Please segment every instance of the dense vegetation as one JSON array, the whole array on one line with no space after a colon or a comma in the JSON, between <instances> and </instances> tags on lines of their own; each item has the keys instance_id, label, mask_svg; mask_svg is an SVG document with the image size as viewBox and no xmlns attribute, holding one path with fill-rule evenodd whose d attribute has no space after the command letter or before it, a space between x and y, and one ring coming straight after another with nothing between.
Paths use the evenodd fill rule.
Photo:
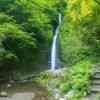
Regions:
<instances>
[{"instance_id":1,"label":"dense vegetation","mask_svg":"<svg viewBox=\"0 0 100 100\"><path fill-rule=\"evenodd\" d=\"M65 73L64 76L60 76L58 79L48 74L42 76L46 76L41 79L44 80L41 84L47 84L47 88L48 86L52 92L53 91L48 85L48 81L52 80L55 88L59 88L62 92L63 93L74 92L74 95L69 99L72 100L81 100L81 96L86 96L90 91L89 87L90 87L91 82L91 78L93 74L93 64L98 63L99 63L100 55L99 53L100 49L100 40L99 36L100 28L100 19L99 21L100 15L100 4L98 0L67 0L67 7L63 20L60 31L60 35L61 51L61 61L64 62L65 66L64 64L65 67L71 66L67 72L67 70L62 73Z\"/></svg>"},{"instance_id":2,"label":"dense vegetation","mask_svg":"<svg viewBox=\"0 0 100 100\"><path fill-rule=\"evenodd\" d=\"M63 69L63 71L56 75L51 73L52 72L43 72L40 74L40 78L37 79L38 84L39 83L48 89L49 93L49 95L53 95L54 96L56 90L58 94L59 95L61 95L62 98L62 95L65 99L63 100L83 100L82 98L85 96L87 96L87 94L90 94L91 79L93 75L93 69L94 71L93 65L90 61L84 60L79 62L67 69L65 69L67 68ZM57 96L59 97L61 96ZM54 98L53 100L55 100Z\"/></svg>"},{"instance_id":3,"label":"dense vegetation","mask_svg":"<svg viewBox=\"0 0 100 100\"><path fill-rule=\"evenodd\" d=\"M38 1L30 0L31 1L25 0L1 0L0 3L0 64L0 71L4 73L9 71L9 74L16 69L22 68L24 69L26 68L27 70L27 66L34 66L34 62L42 64L43 62L44 64L43 60L44 58L44 61L48 62L45 57L41 57L41 50L48 50L49 47L50 49L50 45L53 33L57 23L58 12L64 13L64 8L66 7L65 2L64 0L63 1L61 0L55 1L49 0L47 3L46 0L36 0ZM44 56L47 55L46 53ZM34 67L31 68L34 69ZM42 60L41 62L39 61Z\"/></svg>"},{"instance_id":4,"label":"dense vegetation","mask_svg":"<svg viewBox=\"0 0 100 100\"><path fill-rule=\"evenodd\" d=\"M95 58L100 57L99 53L100 49L99 45L100 43L99 33L100 31L99 26L100 28L100 19L99 21L100 15L100 4L96 1L98 0L68 0L68 5L66 14L64 19L64 23L62 25L61 32L60 34L61 38L62 53L62 57L63 61L64 61L69 65L75 64L75 63L84 59L94 59L95 61ZM97 62L97 59L96 60Z\"/></svg>"},{"instance_id":5,"label":"dense vegetation","mask_svg":"<svg viewBox=\"0 0 100 100\"><path fill-rule=\"evenodd\" d=\"M62 92L62 93L66 93L70 90L73 89L78 92L81 91L81 97L84 93L87 94L88 92L87 88L90 84L90 78L92 75L92 64L99 62L100 56L100 33L99 35L100 29L100 4L99 0L47 0L34 0L0 0L0 80L1 78L5 79L15 74L14 72L21 70L26 69L32 68L34 72L36 66L34 65L39 64L39 65L44 64L44 67L48 62L48 57L54 32L58 24L58 14L61 13L63 17L63 19L62 23L60 27L60 34L59 32L61 50L60 53L60 58L62 63L64 67L70 66L69 72L65 71L63 72L65 73L61 80L57 78L56 83L58 79L60 81L56 84ZM43 54L42 50L47 51L46 54L41 55ZM67 74L70 73L69 75Z\"/></svg>"}]
</instances>

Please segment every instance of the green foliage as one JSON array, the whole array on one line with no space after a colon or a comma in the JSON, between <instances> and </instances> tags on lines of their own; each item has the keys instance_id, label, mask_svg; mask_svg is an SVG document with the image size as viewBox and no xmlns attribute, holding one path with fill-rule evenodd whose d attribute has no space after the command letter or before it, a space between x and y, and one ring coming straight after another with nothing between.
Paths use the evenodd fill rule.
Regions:
<instances>
[{"instance_id":1,"label":"green foliage","mask_svg":"<svg viewBox=\"0 0 100 100\"><path fill-rule=\"evenodd\" d=\"M55 24L57 23L56 20L58 19L58 11L57 11L58 7L59 6L60 6L59 8L61 11L59 11L60 12L62 11L63 12L63 10L66 6L66 2L63 0L61 4L60 2L61 2L60 0L56 1L56 0L55 1L49 0L48 2L45 0L36 0L38 1L30 0L31 1L27 0L23 0L25 1L19 0L15 0L14 4L12 4L12 5L9 9L8 13L9 15L14 16L14 18L17 22L18 23L24 28L24 30L30 33L35 36L35 37L38 41L38 43L42 43L41 42L47 45L50 43L51 38L54 28ZM33 34L34 32L35 34L35 35ZM65 5L64 7L62 6ZM61 5L62 4L64 5Z\"/></svg>"},{"instance_id":2,"label":"green foliage","mask_svg":"<svg viewBox=\"0 0 100 100\"><path fill-rule=\"evenodd\" d=\"M60 87L60 88L63 93L67 93L70 89L71 88L70 84L66 82L67 83L62 83Z\"/></svg>"},{"instance_id":3,"label":"green foliage","mask_svg":"<svg viewBox=\"0 0 100 100\"><path fill-rule=\"evenodd\" d=\"M72 87L74 89L82 90L82 88L84 92L84 90L87 91L88 91L88 87L90 83L89 82L90 79L93 73L92 64L89 62L85 60L85 61L80 62L74 66L73 67L71 71L72 79L73 80L72 83L73 84Z\"/></svg>"},{"instance_id":4,"label":"green foliage","mask_svg":"<svg viewBox=\"0 0 100 100\"><path fill-rule=\"evenodd\" d=\"M63 69L59 75L57 76L54 74L50 72L44 72L41 74L39 79L38 80L39 83L43 85L42 86L46 87L50 92L51 94L55 88L56 88L61 91L61 95L67 94L68 92L73 91L74 94L73 95L70 100L79 100L82 98L80 97L86 96L89 92L90 94L90 90L91 78L93 75L93 65L90 61L86 60L82 60L84 61L81 61L71 67L72 68L67 69Z\"/></svg>"},{"instance_id":5,"label":"green foliage","mask_svg":"<svg viewBox=\"0 0 100 100\"><path fill-rule=\"evenodd\" d=\"M27 66L31 63L29 62L33 62L36 53L35 50L36 52L36 48L35 39L28 35L27 34L26 32L22 31L20 27L17 26L19 25L12 23L5 23L1 25L0 26L0 40L1 48L0 46L1 52L0 51L1 55L0 57L1 61L0 59L1 66L0 64L1 72L5 74L5 73L9 71L9 74L11 71L11 74L14 70L19 68L19 66L24 66L25 68L25 64ZM34 56L32 56L33 54Z\"/></svg>"},{"instance_id":6,"label":"green foliage","mask_svg":"<svg viewBox=\"0 0 100 100\"><path fill-rule=\"evenodd\" d=\"M11 8L11 5L14 4L15 1L13 0L1 0L0 3L0 12L8 12L9 8Z\"/></svg>"},{"instance_id":7,"label":"green foliage","mask_svg":"<svg viewBox=\"0 0 100 100\"><path fill-rule=\"evenodd\" d=\"M67 91L62 91L65 90L69 90L67 92L69 91L73 90L71 91L74 91L74 96L73 97L74 99L70 99L73 100L74 100L76 98L81 98L79 97L86 96L90 91L89 90L91 82L91 78L93 74L93 66L91 62L89 61L84 60L82 61L81 61L73 66L72 67L70 70L70 72L68 73L65 72L65 75L66 79L65 77L66 81L69 76L70 80L65 82L67 87L63 86L65 87L61 88L62 92L66 93L66 92ZM69 86L70 89L68 89ZM69 74L71 75L68 75ZM61 85L62 87L62 84Z\"/></svg>"},{"instance_id":8,"label":"green foliage","mask_svg":"<svg viewBox=\"0 0 100 100\"><path fill-rule=\"evenodd\" d=\"M62 61L66 62L66 64L74 64L79 61L83 59L87 56L88 56L89 53L88 52L89 47L84 44L83 41L81 41L82 34L79 33L80 29L79 31L78 29L75 25L75 23L73 26L73 23L68 23L68 19L66 18L65 17L64 22L61 28L60 38L61 42L61 50L62 48L61 55Z\"/></svg>"},{"instance_id":9,"label":"green foliage","mask_svg":"<svg viewBox=\"0 0 100 100\"><path fill-rule=\"evenodd\" d=\"M86 58L90 59L95 58L97 60L96 58L99 57L100 57L99 53L100 49L100 40L99 35L100 27L99 29L100 23L100 7L97 3L92 0L86 0L88 1L83 0L83 1L78 0L72 1L68 0L68 7L66 17L65 15L64 21L61 28L60 38L61 42L61 46L62 52L61 50L62 61L63 61L67 64L71 65L76 63L77 62Z\"/></svg>"},{"instance_id":10,"label":"green foliage","mask_svg":"<svg viewBox=\"0 0 100 100\"><path fill-rule=\"evenodd\" d=\"M92 66L91 62L85 60L89 59L87 60L95 59L97 62L97 57L100 58L100 34L99 36L100 28L100 5L96 2L93 0L47 0L34 0L1 0L0 3L0 70L1 76L8 72L8 77L14 71L19 68L24 68L28 66L33 66L36 60L40 59L40 49L47 49L50 45L54 31L57 26L58 22L58 13L61 13L64 17L64 19L62 23L60 31L61 53L61 60L65 62L66 66L68 65L72 66L69 70L65 70L64 73L57 77L51 73L45 72L42 73L40 78L38 79L39 81L42 85L47 87L51 92L54 88L58 88L61 90L62 94L67 93L72 90L75 92L74 99L72 96L72 100L73 100L87 94L89 92L88 90L90 83L90 79L92 75Z\"/></svg>"},{"instance_id":11,"label":"green foliage","mask_svg":"<svg viewBox=\"0 0 100 100\"><path fill-rule=\"evenodd\" d=\"M15 20L13 19L14 18L9 16L4 13L0 13L0 25L4 23L15 22Z\"/></svg>"},{"instance_id":12,"label":"green foliage","mask_svg":"<svg viewBox=\"0 0 100 100\"><path fill-rule=\"evenodd\" d=\"M49 0L48 2L45 0L22 0L0 0L0 46L1 52L0 56L1 62L1 68L6 71L6 64L9 68L11 67L9 66L14 67L15 65L15 69L22 68L22 65L25 70L25 67L30 66L34 66L33 64L37 62L38 64L39 62L39 60L44 57L39 57L41 56L40 49L41 49L45 50L49 48L51 41L52 36L54 31L57 24L58 16L58 12L60 12L64 14L64 8L66 7L66 3L65 0L53 0L55 1ZM7 60L7 64L9 62L8 66L6 63L6 56L7 56L7 59L9 58L10 60ZM12 61L15 59L12 59L14 56L16 61ZM17 66L19 68L16 68L16 64ZM48 54L46 52L46 54L44 56ZM45 56L44 59L46 59ZM15 62L14 63L14 64L11 63ZM1 73L3 72L1 71L0 71ZM5 60L1 60L4 59L5 59Z\"/></svg>"}]
</instances>

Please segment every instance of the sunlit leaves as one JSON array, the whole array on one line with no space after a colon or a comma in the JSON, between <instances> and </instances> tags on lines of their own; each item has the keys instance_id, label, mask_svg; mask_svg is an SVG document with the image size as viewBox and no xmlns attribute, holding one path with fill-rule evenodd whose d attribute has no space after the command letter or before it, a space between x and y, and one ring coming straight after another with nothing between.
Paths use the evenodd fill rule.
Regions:
<instances>
[{"instance_id":1,"label":"sunlit leaves","mask_svg":"<svg viewBox=\"0 0 100 100\"><path fill-rule=\"evenodd\" d=\"M61 32L60 37L61 35L62 54L62 59L67 62L68 65L70 61L71 65L72 64L82 59L84 59L88 57L95 56L99 56L100 44L100 34L99 36L100 31L99 26L100 28L100 20L99 22L100 16L100 6L96 4L97 3L93 1L95 0L68 0L68 7L65 19L64 18L64 22L61 28Z\"/></svg>"},{"instance_id":2,"label":"sunlit leaves","mask_svg":"<svg viewBox=\"0 0 100 100\"><path fill-rule=\"evenodd\" d=\"M87 16L91 16L93 9L94 4L93 0L68 0L68 11L69 15L73 20L74 21L82 20L80 19Z\"/></svg>"},{"instance_id":3,"label":"sunlit leaves","mask_svg":"<svg viewBox=\"0 0 100 100\"><path fill-rule=\"evenodd\" d=\"M94 2L91 0L83 0L81 4L81 15L82 17L86 16L91 15L92 11L92 6L91 2Z\"/></svg>"}]
</instances>

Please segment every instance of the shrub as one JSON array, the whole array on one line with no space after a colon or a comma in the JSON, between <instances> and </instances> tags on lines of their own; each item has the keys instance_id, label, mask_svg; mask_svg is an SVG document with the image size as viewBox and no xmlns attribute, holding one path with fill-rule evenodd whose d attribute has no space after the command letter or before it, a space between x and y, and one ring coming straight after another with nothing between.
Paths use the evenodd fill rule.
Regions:
<instances>
[{"instance_id":1,"label":"shrub","mask_svg":"<svg viewBox=\"0 0 100 100\"><path fill-rule=\"evenodd\" d=\"M39 79L39 81L43 86L47 87L47 88L52 94L52 91L56 88L58 88L60 91L62 95L66 94L71 91L74 91L74 94L71 100L79 100L76 98L81 98L82 96L86 96L90 91L91 78L93 74L93 64L90 62L92 61L84 60L82 61L81 61L74 65L68 69L66 69L62 70L62 72L59 76L55 77L52 73L44 72L43 73ZM49 83L51 82L51 84L47 84Z\"/></svg>"},{"instance_id":2,"label":"shrub","mask_svg":"<svg viewBox=\"0 0 100 100\"><path fill-rule=\"evenodd\" d=\"M70 72L69 70L70 75L69 76L67 72L67 75L65 71L65 76L66 78L67 79L68 76L70 79L69 81L66 80L66 82L64 87L62 88L61 89L62 92L66 93L67 92L63 90L69 90L70 91L71 90L75 91L76 94L80 96L84 96L88 94L90 90L89 90L91 82L91 78L93 74L93 66L91 62L86 60L82 60L84 61L81 61L71 67ZM69 88L70 86L70 89Z\"/></svg>"}]
</instances>

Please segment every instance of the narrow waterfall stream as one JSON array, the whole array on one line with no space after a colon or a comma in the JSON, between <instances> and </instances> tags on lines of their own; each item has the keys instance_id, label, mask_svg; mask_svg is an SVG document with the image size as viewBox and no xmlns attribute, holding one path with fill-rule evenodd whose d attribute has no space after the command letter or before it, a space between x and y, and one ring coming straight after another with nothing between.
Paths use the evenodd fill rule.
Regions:
<instances>
[{"instance_id":1,"label":"narrow waterfall stream","mask_svg":"<svg viewBox=\"0 0 100 100\"><path fill-rule=\"evenodd\" d=\"M57 55L57 42L59 31L60 26L62 19L61 13L59 13L58 24L58 25L55 31L55 35L54 35L52 44L51 53L51 70L54 71L56 70L56 67L58 67L57 61L58 57L57 59L58 55L57 57L58 53Z\"/></svg>"}]
</instances>

